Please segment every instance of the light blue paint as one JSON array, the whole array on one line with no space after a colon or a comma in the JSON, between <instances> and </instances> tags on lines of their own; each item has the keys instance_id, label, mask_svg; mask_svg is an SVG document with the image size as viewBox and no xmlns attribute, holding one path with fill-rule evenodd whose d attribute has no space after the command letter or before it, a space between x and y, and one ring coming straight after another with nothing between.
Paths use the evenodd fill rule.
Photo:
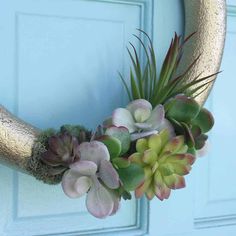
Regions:
<instances>
[{"instance_id":1,"label":"light blue paint","mask_svg":"<svg viewBox=\"0 0 236 236\"><path fill-rule=\"evenodd\" d=\"M232 149L235 145L234 141L235 125L235 108L234 95L235 79L234 81L235 56L234 51L236 50L235 45L236 40L235 36L236 28L236 0L229 0L227 10L227 19L228 23L227 30L225 50L221 69L223 72L219 75L211 95L207 103L207 107L213 112L216 123L210 135L210 143L208 153L205 157L197 160L190 175L186 177L187 188L173 193L170 200L160 206L153 203L152 208L156 212L152 215L160 218L157 221L155 230L151 231L151 235L155 235L159 235L186 236L232 236L236 235L236 191L232 183L234 183L236 178L235 169L236 164L234 155ZM150 222L151 225L155 223L151 213Z\"/></svg>"},{"instance_id":2,"label":"light blue paint","mask_svg":"<svg viewBox=\"0 0 236 236\"><path fill-rule=\"evenodd\" d=\"M0 59L2 65L1 80L3 87L0 97L2 103L21 118L41 128L57 127L66 122L73 124L82 124L89 128L93 129L117 107L127 104L127 97L118 76L118 71L127 75L129 68L129 61L126 49L128 42L134 40L132 34L137 32L135 28L143 28L151 35L153 13L152 8L152 1L45 1L37 2L30 0L24 0L20 4L15 0L4 3L5 8L0 10L0 21L6 24L0 25L1 43L0 49L2 53ZM68 235L109 234L123 232L127 235L140 234L147 232L148 220L148 205L146 201L123 201L119 214L104 220L98 220L87 213L84 200L71 200L64 195L60 186L49 186L37 181L31 177L10 170L5 167L1 167L2 187L5 191L0 194L2 201L0 224L0 235L14 236L43 235ZM137 41L133 41L134 45L138 46Z\"/></svg>"},{"instance_id":3,"label":"light blue paint","mask_svg":"<svg viewBox=\"0 0 236 236\"><path fill-rule=\"evenodd\" d=\"M64 123L82 124L92 129L111 113L114 108L125 105L128 100L117 74L117 70L128 76L130 62L125 48L129 41L137 45L131 33L137 33L136 28L142 28L153 37L159 61L163 59L174 32L183 33L183 4L181 0L104 0L90 1L80 0L58 1L11 0L2 2L0 10L0 77L1 85L0 102L20 117L40 128L57 127ZM148 204L146 200L123 202L119 214L104 220L98 220L87 214L83 199L73 201L64 196L60 186L47 186L26 175L15 172L1 165L0 178L0 236L62 235L143 235L162 236L166 235L207 236L234 236L235 226L214 228L218 225L235 225L236 206L234 197L236 193L228 179L228 172L219 168L230 169L230 179L235 178L234 169L234 159L227 145L233 147L229 141L220 149L220 136L216 134L225 128L221 118L222 114L221 106L225 114L235 111L228 110L235 104L221 105L223 93L221 88L226 86L226 80L221 78L214 91L210 107L215 111L218 123L211 137L214 148L209 159L203 159L196 164L192 174L187 177L187 188L173 193L169 201L162 202L155 200ZM229 11L229 31L223 68L226 72L221 77L228 77L228 83L233 84L230 52L235 42L235 3L231 0ZM221 164L222 149L229 150L227 154L228 162ZM218 187L220 182L229 191L222 191ZM233 86L227 85L228 89L233 90ZM234 129L233 123L228 123ZM209 197L212 203L208 204Z\"/></svg>"}]
</instances>

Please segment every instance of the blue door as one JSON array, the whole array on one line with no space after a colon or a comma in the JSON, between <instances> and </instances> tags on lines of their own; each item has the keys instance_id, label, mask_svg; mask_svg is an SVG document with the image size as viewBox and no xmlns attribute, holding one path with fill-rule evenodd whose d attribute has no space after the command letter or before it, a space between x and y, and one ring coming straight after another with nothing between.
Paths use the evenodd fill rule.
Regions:
<instances>
[{"instance_id":1,"label":"blue door","mask_svg":"<svg viewBox=\"0 0 236 236\"><path fill-rule=\"evenodd\" d=\"M61 0L2 0L0 10L0 102L19 117L40 128L57 127L64 123L81 124L92 129L111 113L114 108L125 105L127 101L124 89L118 77L117 71L128 75L130 62L126 50L129 40L138 47L137 42L132 34L137 33L136 28L142 28L152 37L157 50L158 60L162 59L175 31L183 33L183 2L179 0ZM236 50L235 38L236 22L236 0L230 0L228 11L229 25L224 62L222 66L225 71L216 85L208 105L215 112L217 123L211 137L212 148L209 155L196 164L191 175L187 177L187 188L174 192L168 201L162 202L156 199L149 204L145 199L123 202L118 214L104 220L96 219L87 213L83 199L69 200L63 193L60 186L48 186L27 175L14 171L4 166L0 166L0 236L64 235L70 236L81 235L140 235L163 236L167 235L206 236L232 236L236 234L236 189L234 185L236 161L232 154L235 127L234 122L236 114L232 108L234 104L229 94L233 94L233 63L230 59L232 48ZM232 130L226 137L223 130ZM228 100L222 104L222 96ZM229 93L225 93L226 88Z\"/></svg>"}]
</instances>

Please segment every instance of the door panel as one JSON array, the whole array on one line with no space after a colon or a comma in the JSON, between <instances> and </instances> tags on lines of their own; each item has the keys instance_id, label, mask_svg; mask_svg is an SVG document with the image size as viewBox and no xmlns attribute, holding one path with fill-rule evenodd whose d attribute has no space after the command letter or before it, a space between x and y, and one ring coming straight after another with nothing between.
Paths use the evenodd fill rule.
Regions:
<instances>
[{"instance_id":1,"label":"door panel","mask_svg":"<svg viewBox=\"0 0 236 236\"><path fill-rule=\"evenodd\" d=\"M203 192L198 191L196 206L197 225L200 227L210 226L212 227L221 225L222 226L230 224L231 226L236 220L236 189L232 186L232 182L236 179L236 171L235 173L236 161L234 155L232 155L232 147L234 147L234 133L236 130L234 123L236 116L235 109L231 109L235 106L233 96L235 83L233 77L234 71L233 56L234 56L232 52L236 50L235 41L236 43L236 1L234 1L234 5L228 6L228 21L226 42L223 60L221 67L223 71L219 76L208 104L209 108L213 111L216 119L216 124L211 134L210 151L207 158L202 161L202 171L200 170L204 175L200 176L197 186L199 190L203 188Z\"/></svg>"},{"instance_id":2,"label":"door panel","mask_svg":"<svg viewBox=\"0 0 236 236\"><path fill-rule=\"evenodd\" d=\"M235 113L234 85L235 87L234 72L235 64L234 53L236 49L235 43L236 41L236 0L227 1L227 31L225 49L221 69L223 71L218 77L212 92L206 105L213 113L215 118L215 125L210 134L208 152L206 156L197 160L193 167L193 170L187 178L187 187L183 190L174 192L171 198L163 204L159 204L153 201L150 208L151 214L151 218L150 226L156 222L156 228L149 234L154 235L158 232L160 236L164 235L181 236L234 236L236 233L236 189L234 186L236 175L235 169L236 165L235 155L233 153L234 142L236 111Z\"/></svg>"},{"instance_id":3,"label":"door panel","mask_svg":"<svg viewBox=\"0 0 236 236\"><path fill-rule=\"evenodd\" d=\"M123 87L118 77L117 71L127 75L129 62L126 49L129 40L133 40L132 33L137 33L136 28L143 28L150 34L153 14L152 9L152 1L58 1L10 0L2 2L4 7L0 9L0 41L1 81L2 87L0 97L1 102L18 116L40 128L57 127L66 122L72 124L81 124L92 129L111 113L116 107L125 105L127 101ZM145 200L139 201L135 200L123 202L119 214L104 220L99 220L88 214L85 205L84 199L72 200L64 195L60 186L49 186L37 181L31 177L11 170L1 165L1 187L0 194L2 203L0 207L1 216L0 223L0 235L58 235L96 234L117 231L132 235L146 231L148 205ZM137 47L137 42L133 42Z\"/></svg>"},{"instance_id":4,"label":"door panel","mask_svg":"<svg viewBox=\"0 0 236 236\"><path fill-rule=\"evenodd\" d=\"M95 1L81 0L13 0L5 1L1 0L0 13L0 77L1 87L0 102L18 116L40 128L57 127L64 123L81 124L92 129L111 113L114 108L125 105L127 101L123 87L117 76L117 70L128 76L130 62L126 50L129 41L138 46L131 33L137 33L136 28L142 28L153 37L159 60L163 58L174 32L183 33L183 4L181 0L99 0ZM75 200L68 199L62 192L60 186L49 186L37 181L31 177L11 170L4 166L0 166L0 235L7 236L58 235L105 235L200 236L234 236L236 231L235 225L236 213L235 203L236 191L232 183L235 178L235 159L231 152L233 145L235 127L233 122L235 117L234 102L229 94L233 94L233 61L232 52L235 48L236 12L236 0L230 0L228 4L228 26L226 46L222 67L224 72L220 75L207 105L215 114L216 124L210 138L210 149L207 156L197 161L191 173L186 179L187 188L177 191L173 191L169 200L164 202L155 199L149 205L146 200L123 202L118 214L105 220L98 220L87 213L83 199ZM225 130L232 131L225 134Z\"/></svg>"}]
</instances>

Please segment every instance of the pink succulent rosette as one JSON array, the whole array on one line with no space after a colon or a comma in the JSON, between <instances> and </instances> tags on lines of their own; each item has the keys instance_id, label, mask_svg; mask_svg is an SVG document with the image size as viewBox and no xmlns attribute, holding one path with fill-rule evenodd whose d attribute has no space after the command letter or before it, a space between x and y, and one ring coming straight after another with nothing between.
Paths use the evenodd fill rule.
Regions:
<instances>
[{"instance_id":1,"label":"pink succulent rosette","mask_svg":"<svg viewBox=\"0 0 236 236\"><path fill-rule=\"evenodd\" d=\"M116 126L122 126L127 128L131 134L131 140L133 141L143 137L158 133L160 131L165 128L168 129L171 134L174 134L174 130L172 126L169 121L165 117L165 113L163 105L159 104L153 110L151 103L144 99L136 99L128 104L126 108L118 108L114 110L111 120L112 124Z\"/></svg>"},{"instance_id":2,"label":"pink succulent rosette","mask_svg":"<svg viewBox=\"0 0 236 236\"><path fill-rule=\"evenodd\" d=\"M86 194L87 194L86 203L87 208L90 213L94 216L98 218L103 218L110 215L114 214L119 208L120 197L113 191L119 187L119 177L116 171L109 160L110 160L110 156L107 147L103 143L96 141L91 142L85 142L81 144L78 148L78 153L80 157L80 160L70 165L70 169L67 171L65 173L62 180L62 186L64 191L66 195L72 198L78 198Z\"/></svg>"}]
</instances>

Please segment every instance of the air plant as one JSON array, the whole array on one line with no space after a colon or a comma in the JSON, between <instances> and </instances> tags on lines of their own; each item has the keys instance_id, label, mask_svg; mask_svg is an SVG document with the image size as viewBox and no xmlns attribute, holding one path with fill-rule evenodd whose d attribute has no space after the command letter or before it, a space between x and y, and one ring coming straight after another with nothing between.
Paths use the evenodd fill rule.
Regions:
<instances>
[{"instance_id":1,"label":"air plant","mask_svg":"<svg viewBox=\"0 0 236 236\"><path fill-rule=\"evenodd\" d=\"M202 93L206 87L215 80L210 78L219 73L219 72L201 78L201 74L190 80L188 80L188 72L192 69L199 59L200 55L190 64L184 73L177 75L176 74L183 52L183 47L188 40L194 35L194 33L182 41L180 36L175 33L175 35L171 42L170 46L165 58L159 76L157 72L156 57L151 38L143 30L138 30L148 39L149 45L146 47L141 38L136 35L134 35L138 40L144 50L146 58L146 63L143 70L142 68L137 50L131 42L130 44L133 50L134 55L132 55L131 50L127 49L134 68L130 68L130 87L122 75L119 74L127 92L130 101L137 99L144 99L149 101L154 107L159 104L163 104L173 97L179 94L184 94L188 96L195 97Z\"/></svg>"}]
</instances>

